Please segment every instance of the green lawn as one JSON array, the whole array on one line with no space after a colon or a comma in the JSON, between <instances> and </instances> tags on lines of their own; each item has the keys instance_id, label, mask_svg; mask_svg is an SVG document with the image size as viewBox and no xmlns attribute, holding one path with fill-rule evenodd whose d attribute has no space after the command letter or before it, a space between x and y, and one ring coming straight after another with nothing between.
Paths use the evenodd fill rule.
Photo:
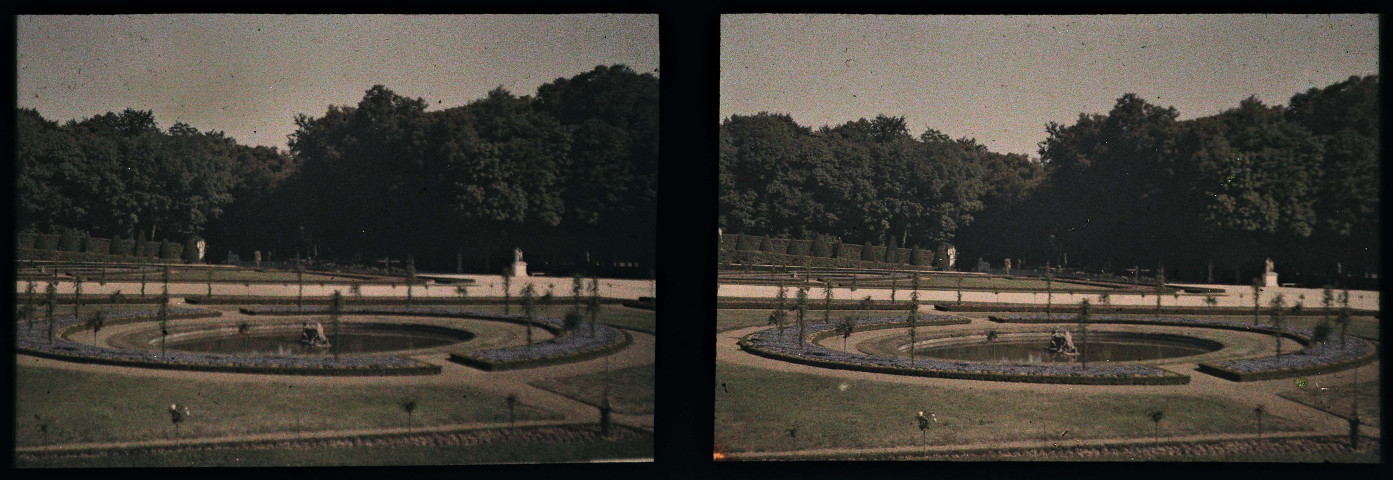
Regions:
<instances>
[{"instance_id":1,"label":"green lawn","mask_svg":"<svg viewBox=\"0 0 1393 480\"><path fill-rule=\"evenodd\" d=\"M614 370L608 376L611 404L617 413L638 415L654 413L654 400L655 370L653 364ZM601 372L533 382L533 385L597 407L601 404L607 376Z\"/></svg>"},{"instance_id":2,"label":"green lawn","mask_svg":"<svg viewBox=\"0 0 1393 480\"><path fill-rule=\"evenodd\" d=\"M1362 382L1352 386L1336 387L1325 387L1316 382L1307 382L1304 388L1293 388L1281 393L1282 397L1346 418L1351 412L1351 407L1357 404L1361 423L1369 425L1381 425L1380 381L1375 380ZM1353 374L1350 370L1336 374L1350 379Z\"/></svg>"},{"instance_id":3,"label":"green lawn","mask_svg":"<svg viewBox=\"0 0 1393 480\"><path fill-rule=\"evenodd\" d=\"M928 388L903 384L838 379L812 375L779 372L718 362L716 372L715 441L725 451L772 451L817 448L855 448L920 445L920 434L914 417L919 410L935 413L939 422L929 429L925 442L934 445L1060 438L1067 429L1066 438L1118 438L1151 437L1153 426L1147 414L1158 409L1164 412L1160 435L1255 431L1251 406L1213 397L1182 395L1138 395L1118 393L1051 393L1047 395L1020 391L976 391L970 388ZM1268 415L1263 422L1264 431L1299 429L1297 422Z\"/></svg>"},{"instance_id":4,"label":"green lawn","mask_svg":"<svg viewBox=\"0 0 1393 480\"><path fill-rule=\"evenodd\" d=\"M63 467L67 468L172 467L222 467L341 466L445 465L493 463L572 462L602 459L653 458L653 433L638 431L619 439L569 442L502 441L470 445L337 447L321 446L306 448L189 450L173 452L127 454L92 457L28 460L17 461L15 466L23 468Z\"/></svg>"},{"instance_id":5,"label":"green lawn","mask_svg":"<svg viewBox=\"0 0 1393 480\"><path fill-rule=\"evenodd\" d=\"M305 386L282 381L260 382L219 382L164 379L19 366L16 370L15 443L22 446L55 443L113 441L173 437L175 433L166 410L170 403L188 404L192 416L180 426L182 436L191 437L254 433L374 428L406 426L408 416L399 404L407 398L418 399L413 424L428 425L507 420L506 392L459 386L422 386L406 388L375 386ZM518 419L556 419L561 415L524 405L516 410ZM47 436L40 428L47 422Z\"/></svg>"}]
</instances>

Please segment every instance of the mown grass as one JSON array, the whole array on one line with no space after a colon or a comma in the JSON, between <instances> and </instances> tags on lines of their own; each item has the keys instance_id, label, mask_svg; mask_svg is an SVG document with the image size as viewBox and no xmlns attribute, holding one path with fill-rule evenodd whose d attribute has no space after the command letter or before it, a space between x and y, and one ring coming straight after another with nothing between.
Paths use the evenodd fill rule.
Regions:
<instances>
[{"instance_id":1,"label":"mown grass","mask_svg":"<svg viewBox=\"0 0 1393 480\"><path fill-rule=\"evenodd\" d=\"M1381 425L1380 381L1374 380L1351 385L1329 387L1321 384L1317 381L1302 383L1303 387L1289 389L1279 394L1286 398L1341 417L1348 417L1351 413L1352 408L1357 407L1361 423L1369 425ZM1351 370L1334 374L1347 378L1352 378L1354 374Z\"/></svg>"},{"instance_id":2,"label":"mown grass","mask_svg":"<svg viewBox=\"0 0 1393 480\"><path fill-rule=\"evenodd\" d=\"M17 461L16 466L22 468L64 467L69 468L176 467L255 467L441 465L535 462L573 462L608 459L653 458L653 433L639 432L638 437L618 440L601 440L567 443L541 443L522 441L494 442L476 445L422 446L318 447L288 449L247 449L193 450L157 453L143 453L73 458L51 458Z\"/></svg>"},{"instance_id":3,"label":"mown grass","mask_svg":"<svg viewBox=\"0 0 1393 480\"><path fill-rule=\"evenodd\" d=\"M654 399L655 369L653 364L614 370L607 376L602 372L532 382L533 385L597 407L601 404L607 381L609 386L609 397L615 412L620 413L637 415L654 413Z\"/></svg>"},{"instance_id":4,"label":"mown grass","mask_svg":"<svg viewBox=\"0 0 1393 480\"><path fill-rule=\"evenodd\" d=\"M1147 414L1157 410L1165 412L1158 429L1161 436L1174 435L1253 432L1256 428L1251 406L1209 396L1165 394L1076 393L982 390L935 387L834 378L753 368L718 362L716 371L715 442L725 451L774 451L817 448L860 448L917 445L949 445L1063 438L1125 438L1152 437L1153 425ZM1264 432L1302 429L1298 422L1269 415L1263 419ZM922 444L915 416L920 411L933 412L940 423L932 424Z\"/></svg>"},{"instance_id":5,"label":"mown grass","mask_svg":"<svg viewBox=\"0 0 1393 480\"><path fill-rule=\"evenodd\" d=\"M412 387L300 384L284 381L249 382L207 381L131 376L20 366L16 369L15 442L19 446L80 442L103 442L175 437L175 432L166 409L172 403L189 406L191 415L179 428L182 438L241 434L374 428L405 427L409 417L399 404L411 397L419 403L412 417L412 425L437 425L487 421L507 421L506 392L461 386L416 386ZM562 415L525 405L516 409L517 419L558 419ZM47 435L41 430L46 423Z\"/></svg>"}]
</instances>

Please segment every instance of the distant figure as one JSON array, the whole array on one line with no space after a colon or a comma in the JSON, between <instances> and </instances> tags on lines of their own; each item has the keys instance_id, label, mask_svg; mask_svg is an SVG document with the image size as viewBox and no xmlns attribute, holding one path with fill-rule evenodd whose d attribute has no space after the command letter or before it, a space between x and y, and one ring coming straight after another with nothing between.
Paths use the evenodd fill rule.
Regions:
<instances>
[{"instance_id":1,"label":"distant figure","mask_svg":"<svg viewBox=\"0 0 1393 480\"><path fill-rule=\"evenodd\" d=\"M183 406L182 412L176 404L171 404L169 408L169 413L171 417L171 421L176 425L182 422L184 418L190 416L190 413L187 406Z\"/></svg>"}]
</instances>

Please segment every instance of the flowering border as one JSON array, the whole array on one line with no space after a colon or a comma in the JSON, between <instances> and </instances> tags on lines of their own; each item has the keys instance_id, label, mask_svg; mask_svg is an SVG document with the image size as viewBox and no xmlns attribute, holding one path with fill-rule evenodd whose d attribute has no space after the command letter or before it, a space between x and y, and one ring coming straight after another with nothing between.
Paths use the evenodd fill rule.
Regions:
<instances>
[{"instance_id":1,"label":"flowering border","mask_svg":"<svg viewBox=\"0 0 1393 480\"><path fill-rule=\"evenodd\" d=\"M1378 348L1364 339L1332 332L1324 343L1315 343L1313 329L1290 326L1257 325L1231 321L1201 318L1159 317L1146 318L1099 315L1090 318L1089 324L1129 324L1213 328L1267 334L1277 334L1301 343L1305 348L1292 353L1198 364L1201 372L1234 381L1250 381L1285 378L1305 375L1329 373L1367 364L1378 358ZM1045 317L1041 315L1007 315L988 317L993 322L1030 323L1057 323L1078 321L1067 317Z\"/></svg>"}]
</instances>

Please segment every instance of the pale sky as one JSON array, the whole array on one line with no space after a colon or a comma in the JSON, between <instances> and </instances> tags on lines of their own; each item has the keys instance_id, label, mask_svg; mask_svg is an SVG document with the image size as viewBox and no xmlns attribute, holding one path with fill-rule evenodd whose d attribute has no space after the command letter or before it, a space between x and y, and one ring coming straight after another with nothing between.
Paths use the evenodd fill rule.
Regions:
<instances>
[{"instance_id":1,"label":"pale sky","mask_svg":"<svg viewBox=\"0 0 1393 480\"><path fill-rule=\"evenodd\" d=\"M588 71L599 65L625 64L640 73L659 73L658 15L206 15L22 16L17 19L17 106L37 109L46 119L63 122L126 109L151 110L162 129L180 120L202 131L222 130L243 144L285 147L296 113L322 116L329 105L356 105L370 87L380 83L401 96L423 98L435 109L458 106L483 97L490 90L501 85L516 95L533 95L539 85Z\"/></svg>"},{"instance_id":2,"label":"pale sky","mask_svg":"<svg viewBox=\"0 0 1393 480\"><path fill-rule=\"evenodd\" d=\"M882 114L905 117L915 137L930 126L955 138L972 137L998 153L1027 153L1035 157L1048 122L1074 123L1079 113L1106 113L1123 93L1135 93L1153 104L1176 107L1182 119L1212 115L1235 106L1252 94L1268 105L1286 104L1293 94L1357 76L1378 74L1378 15L1146 15L1086 16L881 16L859 15L724 15L721 20L720 117L765 111L790 114L799 124L815 128Z\"/></svg>"}]
</instances>

